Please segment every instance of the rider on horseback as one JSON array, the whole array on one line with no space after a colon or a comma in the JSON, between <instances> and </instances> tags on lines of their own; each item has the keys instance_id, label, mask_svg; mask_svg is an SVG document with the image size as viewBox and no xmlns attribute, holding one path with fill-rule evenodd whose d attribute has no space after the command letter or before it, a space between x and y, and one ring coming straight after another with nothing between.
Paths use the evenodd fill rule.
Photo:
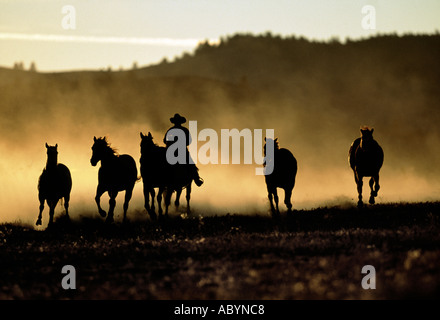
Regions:
<instances>
[{"instance_id":1,"label":"rider on horseback","mask_svg":"<svg viewBox=\"0 0 440 320\"><path fill-rule=\"evenodd\" d=\"M191 144L192 140L189 130L181 125L186 122L186 118L181 116L177 112L174 117L170 118L170 122L175 125L169 129L166 133L163 141L166 145L167 148L173 144L178 140L178 136L175 135L176 129L183 131L186 138L186 148L185 146L186 154L186 163L190 166L192 173L193 179L196 185L200 187L203 183L203 179L200 178L198 171L198 169L194 163L188 150L187 146Z\"/></svg>"}]
</instances>

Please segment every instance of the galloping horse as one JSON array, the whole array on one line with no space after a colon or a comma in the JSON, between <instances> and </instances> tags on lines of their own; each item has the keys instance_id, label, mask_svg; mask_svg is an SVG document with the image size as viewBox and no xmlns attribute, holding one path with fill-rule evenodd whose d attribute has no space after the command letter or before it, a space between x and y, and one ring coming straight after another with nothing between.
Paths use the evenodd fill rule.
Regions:
<instances>
[{"instance_id":1,"label":"galloping horse","mask_svg":"<svg viewBox=\"0 0 440 320\"><path fill-rule=\"evenodd\" d=\"M166 155L166 148L157 145L153 142L153 138L150 132L145 136L141 131L140 135L141 139L140 147L141 151L140 168L144 186L144 191L145 207L147 211L152 219L156 218L154 203L154 199L155 193L154 188L159 188L157 198L159 218L163 213L161 205L162 193L166 190L165 199L165 215L168 216L168 210L171 200L172 193L176 190L176 195L175 206L178 207L181 193L183 188L186 188L187 214L190 214L190 204L191 184L193 180L192 172L188 165L179 164L171 165L167 162ZM149 200L150 194L152 199L152 203L150 207Z\"/></svg>"},{"instance_id":2,"label":"galloping horse","mask_svg":"<svg viewBox=\"0 0 440 320\"><path fill-rule=\"evenodd\" d=\"M375 198L378 194L380 188L379 181L379 172L382 166L384 158L384 154L382 149L378 143L374 140L372 135L374 130L373 128L365 127L361 127L361 137L356 139L352 144L349 150L349 163L354 173L355 181L357 185L358 195L358 207L363 207L362 195L363 177L371 177L369 184L371 191L369 202L371 204L375 204Z\"/></svg>"},{"instance_id":3,"label":"galloping horse","mask_svg":"<svg viewBox=\"0 0 440 320\"><path fill-rule=\"evenodd\" d=\"M46 142L47 154L47 161L46 166L39 178L38 187L39 194L38 195L40 204L39 209L39 214L36 225L42 225L42 212L44 208L44 203L46 200L50 209L49 214L49 226L52 225L56 205L60 199L64 198L64 205L67 217L69 217L68 212L71 188L72 188L72 181L69 169L63 164L58 162L58 157L57 144L54 146L49 146Z\"/></svg>"},{"instance_id":4,"label":"galloping horse","mask_svg":"<svg viewBox=\"0 0 440 320\"><path fill-rule=\"evenodd\" d=\"M126 215L134 186L138 180L136 162L131 156L126 154L118 155L114 149L110 146L105 137L103 138L98 138L94 137L94 143L92 147L92 156L90 161L92 166L96 166L99 161L101 161L101 166L98 173L98 185L95 199L99 212L102 217L106 217L106 212L100 207L100 198L104 192L108 192L110 198L109 203L109 210L106 222L110 223L114 221L113 216L116 203L116 198L119 192L125 190L125 199L123 207L124 211L123 221L126 222Z\"/></svg>"},{"instance_id":5,"label":"galloping horse","mask_svg":"<svg viewBox=\"0 0 440 320\"><path fill-rule=\"evenodd\" d=\"M293 188L294 188L297 171L297 161L291 152L284 148L279 148L278 138L274 139L265 139L266 143L264 147L265 164L265 170L269 167L273 168L273 171L269 174L265 174L265 180L267 187L269 201L273 215L279 215L277 187L284 189L285 194L285 198L284 202L288 209L288 213L291 214L292 210L291 196ZM273 153L267 154L266 149L269 142L269 146L273 146ZM275 201L275 207L273 203L273 197Z\"/></svg>"},{"instance_id":6,"label":"galloping horse","mask_svg":"<svg viewBox=\"0 0 440 320\"><path fill-rule=\"evenodd\" d=\"M159 188L157 196L157 201L159 209L159 215L162 215L162 209L161 204L162 198L162 194L165 188L165 179L164 175L167 174L167 164L160 159L165 159L166 147L159 147L153 142L153 138L151 134L145 135L141 132L140 135L141 139L140 148L141 153L140 164L140 170L143 181L143 190L145 202L144 206L153 221L156 219L155 207L154 202L155 192L154 188ZM150 207L149 200L150 194L152 203Z\"/></svg>"}]
</instances>

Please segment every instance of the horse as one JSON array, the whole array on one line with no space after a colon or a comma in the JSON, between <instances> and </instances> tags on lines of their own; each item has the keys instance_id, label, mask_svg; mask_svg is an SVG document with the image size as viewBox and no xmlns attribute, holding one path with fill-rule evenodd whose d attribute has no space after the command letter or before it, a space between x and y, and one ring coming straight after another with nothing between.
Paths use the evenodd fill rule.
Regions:
<instances>
[{"instance_id":1,"label":"horse","mask_svg":"<svg viewBox=\"0 0 440 320\"><path fill-rule=\"evenodd\" d=\"M270 203L272 214L276 217L279 213L277 188L284 188L285 196L284 202L288 210L288 214L292 214L292 206L291 199L292 191L295 185L296 176L298 167L296 158L293 155L288 149L283 148L279 148L278 138L274 139L265 139L264 152L265 160L264 162L265 170L270 167L274 170L270 172L265 171L265 180L267 188L269 201ZM269 146L273 146L273 151L268 155L266 151L267 145L269 142ZM275 207L273 203L273 198L275 201Z\"/></svg>"},{"instance_id":2,"label":"horse","mask_svg":"<svg viewBox=\"0 0 440 320\"><path fill-rule=\"evenodd\" d=\"M144 206L153 221L156 219L155 207L154 202L155 192L154 188L159 188L157 196L157 201L159 209L159 215L162 215L162 206L161 208L162 195L165 188L165 180L163 175L167 173L166 169L167 165L166 163L159 160L165 158L166 148L157 146L153 141L154 140L150 132L148 136L140 132L141 141L140 146L141 157L140 160L140 168L141 176L143 180ZM149 201L150 195L152 202L150 207Z\"/></svg>"},{"instance_id":3,"label":"horse","mask_svg":"<svg viewBox=\"0 0 440 320\"><path fill-rule=\"evenodd\" d=\"M113 216L116 203L116 198L119 192L125 191L125 200L123 206L124 213L123 222L126 222L126 217L129 204L135 183L139 180L137 173L136 161L128 154L119 155L116 150L111 147L106 138L98 138L94 137L94 143L92 147L92 156L90 160L92 166L96 166L99 161L101 161L101 166L98 173L98 183L95 200L99 212L102 217L106 217L106 212L101 208L100 199L103 193L107 192L110 198L108 214L106 220L107 223L112 223L114 220Z\"/></svg>"},{"instance_id":4,"label":"horse","mask_svg":"<svg viewBox=\"0 0 440 320\"><path fill-rule=\"evenodd\" d=\"M154 199L155 193L154 188L159 188L157 196L159 218L163 213L161 204L163 191L165 191L165 216L168 216L168 209L171 202L172 192L176 192L175 206L178 208L180 203L180 197L183 188L186 188L187 214L190 214L190 204L191 186L193 179L189 166L180 164L171 165L167 162L166 155L166 147L159 146L153 142L153 137L150 131L147 136L140 132L141 141L140 146L141 153L140 164L141 175L143 180L144 190L145 208L152 219L155 220L156 216L154 204ZM150 207L149 201L150 195L152 202Z\"/></svg>"},{"instance_id":5,"label":"horse","mask_svg":"<svg viewBox=\"0 0 440 320\"><path fill-rule=\"evenodd\" d=\"M358 193L358 206L359 208L363 206L362 195L363 177L370 177L369 184L371 191L369 202L370 204L374 204L380 188L379 181L379 172L383 164L384 158L383 148L373 139L373 134L374 128L364 126L360 128L361 133L361 137L354 140L349 149L349 164L353 171Z\"/></svg>"},{"instance_id":6,"label":"horse","mask_svg":"<svg viewBox=\"0 0 440 320\"><path fill-rule=\"evenodd\" d=\"M39 178L38 185L38 196L40 204L39 209L39 213L36 225L42 225L42 211L46 200L49 207L49 222L48 227L52 226L55 208L59 200L64 198L64 206L67 218L69 218L68 209L69 208L70 194L72 186L72 181L69 169L63 164L58 162L58 153L57 149L58 145L50 146L46 142L47 158L46 166Z\"/></svg>"}]
</instances>

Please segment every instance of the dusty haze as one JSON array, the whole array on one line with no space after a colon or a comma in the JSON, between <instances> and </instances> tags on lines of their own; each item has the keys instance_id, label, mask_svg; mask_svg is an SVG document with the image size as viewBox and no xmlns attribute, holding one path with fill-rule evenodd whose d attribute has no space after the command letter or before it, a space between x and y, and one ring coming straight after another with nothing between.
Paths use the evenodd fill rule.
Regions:
<instances>
[{"instance_id":1,"label":"dusty haze","mask_svg":"<svg viewBox=\"0 0 440 320\"><path fill-rule=\"evenodd\" d=\"M292 197L294 209L334 205L355 205L357 197L356 186L347 159L349 146L359 135L359 126L364 125L375 127L374 136L384 150L385 156L378 202L438 200L439 191L440 136L439 121L440 45L440 36L387 36L347 43L315 43L293 38L284 39L268 36L237 35L226 39L217 47L202 45L192 54L187 54L173 62L142 69L119 72L77 72L57 74L45 74L1 69L0 74L0 178L0 221L19 221L34 224L38 213L37 181L46 161L45 143L58 145L58 161L68 166L72 174L71 216L98 215L94 201L98 169L90 165L93 137L107 136L113 147L134 157L139 167L140 149L140 132L152 133L156 142L161 145L164 133L171 125L169 118L178 112L189 120L197 120L198 129L213 128L220 137L220 129L274 129L281 146L292 151L298 162L297 182ZM192 206L195 214L258 213L267 214L268 206L264 177L255 175L256 165L199 165L200 174L206 182L201 188L193 187ZM142 181L135 186L129 213L143 210ZM116 218L121 215L123 198L121 194L117 198ZM47 223L48 209L46 205L43 217L43 226ZM107 209L108 198L105 194L101 200ZM280 191L280 201L282 209L284 192ZM364 183L364 195L368 194L368 184ZM57 215L64 211L58 205ZM198 141L199 148L205 143Z\"/></svg>"}]
</instances>

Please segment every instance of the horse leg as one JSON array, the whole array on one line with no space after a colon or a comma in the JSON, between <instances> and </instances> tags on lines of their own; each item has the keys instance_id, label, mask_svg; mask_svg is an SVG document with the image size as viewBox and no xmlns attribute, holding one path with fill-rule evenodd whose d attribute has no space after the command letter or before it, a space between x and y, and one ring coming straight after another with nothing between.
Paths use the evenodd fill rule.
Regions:
<instances>
[{"instance_id":1,"label":"horse leg","mask_svg":"<svg viewBox=\"0 0 440 320\"><path fill-rule=\"evenodd\" d=\"M284 202L288 210L288 214L291 214L292 212L292 205L291 201L292 189L288 188L287 188L283 190L285 191L285 197Z\"/></svg>"},{"instance_id":2,"label":"horse leg","mask_svg":"<svg viewBox=\"0 0 440 320\"><path fill-rule=\"evenodd\" d=\"M275 187L273 192L274 196L274 198L276 209L276 214L277 214L281 213L279 211L279 198L277 192L277 188Z\"/></svg>"},{"instance_id":3,"label":"horse leg","mask_svg":"<svg viewBox=\"0 0 440 320\"><path fill-rule=\"evenodd\" d=\"M191 213L190 206L190 200L191 196L190 198L191 192L191 182L187 187L186 193L187 207L187 214L189 215Z\"/></svg>"},{"instance_id":4,"label":"horse leg","mask_svg":"<svg viewBox=\"0 0 440 320\"><path fill-rule=\"evenodd\" d=\"M147 213L151 215L151 211L149 201L149 199L151 191L150 187L145 183L145 180L143 185L144 203L144 208L146 209ZM154 205L154 200L153 203Z\"/></svg>"},{"instance_id":5,"label":"horse leg","mask_svg":"<svg viewBox=\"0 0 440 320\"><path fill-rule=\"evenodd\" d=\"M358 206L360 209L363 205L362 197L363 177L359 176L355 173L355 180L357 185L358 197Z\"/></svg>"},{"instance_id":6,"label":"horse leg","mask_svg":"<svg viewBox=\"0 0 440 320\"><path fill-rule=\"evenodd\" d=\"M173 190L167 189L165 197L165 216L168 216L168 209L171 201L171 197L173 192Z\"/></svg>"},{"instance_id":7,"label":"horse leg","mask_svg":"<svg viewBox=\"0 0 440 320\"><path fill-rule=\"evenodd\" d=\"M377 175L372 177L371 178L369 182L369 183L371 191L369 202L370 204L374 204L375 203L375 199L373 198L377 197L379 189L380 189L379 180L379 176ZM374 189L373 187L374 185Z\"/></svg>"},{"instance_id":8,"label":"horse leg","mask_svg":"<svg viewBox=\"0 0 440 320\"><path fill-rule=\"evenodd\" d=\"M268 197L270 202L271 208L272 213L275 215L275 214L279 214L278 202L279 200L276 187L268 187ZM275 202L275 207L273 201L273 199Z\"/></svg>"},{"instance_id":9,"label":"horse leg","mask_svg":"<svg viewBox=\"0 0 440 320\"><path fill-rule=\"evenodd\" d=\"M69 207L70 195L70 193L69 193L64 196L64 207L66 212L66 216L69 220L70 219L68 211Z\"/></svg>"},{"instance_id":10,"label":"horse leg","mask_svg":"<svg viewBox=\"0 0 440 320\"><path fill-rule=\"evenodd\" d=\"M154 204L156 193L154 188L152 187L151 186L149 193L151 196L151 203L150 212L151 210L150 216L153 215L155 220L156 217L155 210L155 204Z\"/></svg>"},{"instance_id":11,"label":"horse leg","mask_svg":"<svg viewBox=\"0 0 440 320\"><path fill-rule=\"evenodd\" d=\"M267 189L268 193L268 197L272 213L275 213L275 209L273 201L273 193L272 189L268 187Z\"/></svg>"},{"instance_id":12,"label":"horse leg","mask_svg":"<svg viewBox=\"0 0 440 320\"><path fill-rule=\"evenodd\" d=\"M98 185L95 198L95 201L98 207L98 210L101 216L104 217L106 216L106 212L101 208L100 203L100 199L102 195L105 191L101 186L102 185Z\"/></svg>"},{"instance_id":13,"label":"horse leg","mask_svg":"<svg viewBox=\"0 0 440 320\"><path fill-rule=\"evenodd\" d=\"M109 191L110 200L109 201L109 209L106 221L106 223L112 223L114 220L114 211L116 204L116 199L118 192L116 191Z\"/></svg>"},{"instance_id":14,"label":"horse leg","mask_svg":"<svg viewBox=\"0 0 440 320\"><path fill-rule=\"evenodd\" d=\"M123 221L125 224L126 220L126 216L129 205L129 201L131 200L133 188L134 188L134 184L131 188L127 188L126 192L125 193L125 198L123 206L124 212Z\"/></svg>"},{"instance_id":15,"label":"horse leg","mask_svg":"<svg viewBox=\"0 0 440 320\"><path fill-rule=\"evenodd\" d=\"M373 190L374 183L374 179L372 176L369 181L370 190L371 190L369 201L370 204L374 204L375 203L374 194L374 188Z\"/></svg>"},{"instance_id":16,"label":"horse leg","mask_svg":"<svg viewBox=\"0 0 440 320\"><path fill-rule=\"evenodd\" d=\"M58 202L58 200L50 200L52 201L48 202L49 208L49 220L48 227L51 227L53 224L53 220L56 206Z\"/></svg>"},{"instance_id":17,"label":"horse leg","mask_svg":"<svg viewBox=\"0 0 440 320\"><path fill-rule=\"evenodd\" d=\"M42 223L42 212L44 209L44 204L45 200L44 197L43 197L39 195L40 206L39 207L39 213L38 218L36 224L37 225L41 225Z\"/></svg>"},{"instance_id":18,"label":"horse leg","mask_svg":"<svg viewBox=\"0 0 440 320\"><path fill-rule=\"evenodd\" d=\"M146 195L147 199L146 201L148 202L149 197L151 194L151 207L148 209L147 210L152 220L156 220L155 206L154 201L155 203L155 198L156 194L155 190L152 186Z\"/></svg>"},{"instance_id":19,"label":"horse leg","mask_svg":"<svg viewBox=\"0 0 440 320\"><path fill-rule=\"evenodd\" d=\"M154 188L148 185L144 182L143 190L144 196L144 206L147 212L152 220L156 220L155 206L154 205L155 192ZM151 196L151 207L149 203L150 199L150 194Z\"/></svg>"},{"instance_id":20,"label":"horse leg","mask_svg":"<svg viewBox=\"0 0 440 320\"><path fill-rule=\"evenodd\" d=\"M379 174L378 174L374 177L375 181L375 185L374 196L377 197L379 189L380 189L379 180Z\"/></svg>"},{"instance_id":21,"label":"horse leg","mask_svg":"<svg viewBox=\"0 0 440 320\"><path fill-rule=\"evenodd\" d=\"M176 190L176 194L175 203L176 211L177 211L180 204L180 198L182 191L182 189L180 188Z\"/></svg>"}]
</instances>

